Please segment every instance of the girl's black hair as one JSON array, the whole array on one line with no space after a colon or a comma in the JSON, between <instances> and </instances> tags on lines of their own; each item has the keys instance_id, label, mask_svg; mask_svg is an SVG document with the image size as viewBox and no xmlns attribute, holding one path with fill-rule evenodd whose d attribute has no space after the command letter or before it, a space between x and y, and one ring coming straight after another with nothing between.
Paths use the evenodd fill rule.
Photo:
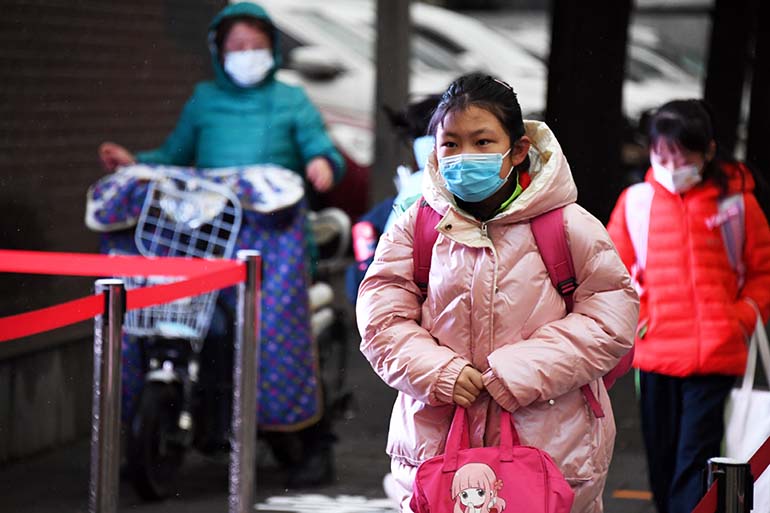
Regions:
<instances>
[{"instance_id":1,"label":"girl's black hair","mask_svg":"<svg viewBox=\"0 0 770 513\"><path fill-rule=\"evenodd\" d=\"M240 16L232 16L224 18L216 27L216 32L214 38L214 42L216 46L218 58L223 59L223 47L225 39L234 25L239 22L243 22L268 35L272 47L275 47L275 29L273 25L266 20L246 15Z\"/></svg>"},{"instance_id":2,"label":"girl's black hair","mask_svg":"<svg viewBox=\"0 0 770 513\"><path fill-rule=\"evenodd\" d=\"M412 152L414 140L427 134L427 128L432 114L439 102L441 97L439 94L433 94L422 99L411 103L399 111L395 111L384 105L383 108L399 141Z\"/></svg>"},{"instance_id":3,"label":"girl's black hair","mask_svg":"<svg viewBox=\"0 0 770 513\"><path fill-rule=\"evenodd\" d=\"M690 151L708 154L712 141L716 143L714 128L714 118L711 108L705 101L698 99L672 100L661 106L651 117L649 121L649 142L651 148L655 148L661 139L675 143ZM714 157L705 163L703 171L704 180L710 179L716 182L723 196L727 194L729 178L719 162L730 162L734 160L723 156L717 151Z\"/></svg>"},{"instance_id":4,"label":"girl's black hair","mask_svg":"<svg viewBox=\"0 0 770 513\"><path fill-rule=\"evenodd\" d=\"M448 113L462 111L472 106L486 110L495 116L507 132L511 142L511 146L524 135L525 131L521 109L516 94L511 86L505 82L490 75L479 73L472 73L460 77L450 84L448 88L443 94L439 103L432 115L428 128L428 134L435 135L438 127ZM523 169L529 169L529 157L519 166Z\"/></svg>"}]
</instances>

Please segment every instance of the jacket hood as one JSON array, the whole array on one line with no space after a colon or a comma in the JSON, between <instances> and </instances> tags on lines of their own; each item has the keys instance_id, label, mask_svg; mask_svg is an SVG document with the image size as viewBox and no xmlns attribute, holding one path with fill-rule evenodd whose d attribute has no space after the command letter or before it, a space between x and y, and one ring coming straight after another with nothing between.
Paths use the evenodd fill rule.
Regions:
<instances>
[{"instance_id":1,"label":"jacket hood","mask_svg":"<svg viewBox=\"0 0 770 513\"><path fill-rule=\"evenodd\" d=\"M281 58L279 34L266 10L257 4L250 2L239 2L227 6L216 15L209 25L208 37L209 49L211 56L217 84L224 88L242 91L259 87L266 82L271 80L281 64ZM272 31L271 38L273 42L273 52L274 64L264 81L250 87L242 87L234 83L225 71L220 58L219 50L216 45L216 39L217 29L224 20L235 17L251 17L268 23Z\"/></svg>"},{"instance_id":2,"label":"jacket hood","mask_svg":"<svg viewBox=\"0 0 770 513\"><path fill-rule=\"evenodd\" d=\"M755 181L752 174L744 164L739 162L721 162L720 165L728 177L727 194L735 194L743 192L750 193L754 191L755 185ZM657 183L654 177L652 167L649 167L645 175L645 181L653 184Z\"/></svg>"},{"instance_id":3,"label":"jacket hood","mask_svg":"<svg viewBox=\"0 0 770 513\"><path fill-rule=\"evenodd\" d=\"M525 132L531 141L531 147L529 152L531 184L502 212L496 215L492 220L503 219L507 222L518 222L529 219L551 210L577 201L577 189L568 164L560 146L553 133L545 123L537 121L525 121ZM452 195L448 190L442 175L439 171L435 151L428 160L423 179L423 195L428 203L438 212L444 215L451 208L460 211Z\"/></svg>"}]
</instances>

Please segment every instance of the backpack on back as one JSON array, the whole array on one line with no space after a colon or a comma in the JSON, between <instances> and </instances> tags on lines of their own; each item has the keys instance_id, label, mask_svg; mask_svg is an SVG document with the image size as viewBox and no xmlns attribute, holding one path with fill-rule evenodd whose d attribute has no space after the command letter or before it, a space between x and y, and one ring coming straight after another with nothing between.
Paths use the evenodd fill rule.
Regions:
<instances>
[{"instance_id":1,"label":"backpack on back","mask_svg":"<svg viewBox=\"0 0 770 513\"><path fill-rule=\"evenodd\" d=\"M651 206L654 194L654 187L649 182L641 182L630 187L626 192L625 209L624 213L626 225L635 254L635 263L632 269L632 278L637 291L641 292L644 270L646 266L647 249ZM706 222L712 227L719 226L721 231L722 238L730 265L737 276L739 288L743 285L745 274L745 267L742 257L745 233L744 220L744 205L743 194L738 193L722 197L718 202L718 214Z\"/></svg>"},{"instance_id":2,"label":"backpack on back","mask_svg":"<svg viewBox=\"0 0 770 513\"><path fill-rule=\"evenodd\" d=\"M573 294L578 285L575 274L571 253L567 244L563 220L563 208L558 208L531 219L531 228L542 258L546 266L551 282L564 299L568 313L573 310ZM421 197L416 218L413 245L414 280L420 289L424 299L427 295L428 282L431 264L432 250L438 236L435 227L443 217L429 205L425 199ZM623 375L631 368L634 352L634 346L603 378L605 386L608 390L619 377ZM594 415L598 418L605 416L602 407L588 384L584 385L581 390Z\"/></svg>"}]
</instances>

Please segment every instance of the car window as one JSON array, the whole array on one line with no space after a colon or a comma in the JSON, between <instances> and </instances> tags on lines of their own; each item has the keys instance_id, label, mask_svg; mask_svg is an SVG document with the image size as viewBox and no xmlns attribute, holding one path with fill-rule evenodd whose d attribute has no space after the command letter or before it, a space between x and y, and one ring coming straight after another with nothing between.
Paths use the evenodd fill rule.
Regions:
<instances>
[{"instance_id":1,"label":"car window","mask_svg":"<svg viewBox=\"0 0 770 513\"><path fill-rule=\"evenodd\" d=\"M296 11L297 18L302 19L303 23L310 24L321 30L324 34L337 43L337 45L350 50L371 61L373 53L373 44L371 39L328 17L319 11L311 10Z\"/></svg>"},{"instance_id":2,"label":"car window","mask_svg":"<svg viewBox=\"0 0 770 513\"><path fill-rule=\"evenodd\" d=\"M420 63L432 68L447 71L458 73L463 71L461 67L457 62L457 54L462 52L454 52L445 46L439 44L430 37L426 37L423 32L417 30L412 33L412 45L413 57Z\"/></svg>"},{"instance_id":3,"label":"car window","mask_svg":"<svg viewBox=\"0 0 770 513\"><path fill-rule=\"evenodd\" d=\"M651 79L658 79L662 77L661 71L657 68L638 58L636 58L632 55L627 55L626 66L626 77L636 82L640 82Z\"/></svg>"},{"instance_id":4,"label":"car window","mask_svg":"<svg viewBox=\"0 0 770 513\"><path fill-rule=\"evenodd\" d=\"M674 49L672 46L661 45L649 50L657 52L663 57L668 59L680 67L686 72L696 77L702 77L704 73L704 66L703 59L698 56L695 51L689 51L682 49Z\"/></svg>"},{"instance_id":5,"label":"car window","mask_svg":"<svg viewBox=\"0 0 770 513\"><path fill-rule=\"evenodd\" d=\"M319 29L331 39L337 42L336 46L349 49L370 62L374 62L374 48L375 34L370 24L362 26L356 31L344 24L323 14L322 12L313 10L304 10L296 13L303 23L308 23ZM419 33L414 33L412 51L412 67L431 68L437 70L458 73L462 71L462 67L457 64L455 55L431 39L425 37Z\"/></svg>"},{"instance_id":6,"label":"car window","mask_svg":"<svg viewBox=\"0 0 770 513\"><path fill-rule=\"evenodd\" d=\"M468 50L439 33L424 26L416 25L414 28L414 32L419 38L424 40L444 49L449 53L456 55L462 54Z\"/></svg>"}]
</instances>

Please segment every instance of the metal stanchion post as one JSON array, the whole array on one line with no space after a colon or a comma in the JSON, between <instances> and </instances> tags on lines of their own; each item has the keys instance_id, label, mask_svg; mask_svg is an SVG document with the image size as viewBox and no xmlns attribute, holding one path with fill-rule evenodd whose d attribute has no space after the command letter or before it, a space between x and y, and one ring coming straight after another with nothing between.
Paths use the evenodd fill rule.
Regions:
<instances>
[{"instance_id":1,"label":"metal stanchion post","mask_svg":"<svg viewBox=\"0 0 770 513\"><path fill-rule=\"evenodd\" d=\"M242 250L237 253L238 260L246 263L246 280L238 285L238 305L233 377L232 443L230 461L229 513L244 513L252 511L255 498L257 410L258 398L257 391L259 360L259 317L261 298L261 254L256 250Z\"/></svg>"},{"instance_id":2,"label":"metal stanchion post","mask_svg":"<svg viewBox=\"0 0 770 513\"><path fill-rule=\"evenodd\" d=\"M123 281L118 279L101 279L95 281L95 290L97 294L105 294L105 311L95 318L94 345L94 369L92 414L89 513L113 513L117 512L119 477L120 445L121 373L121 341L125 303L125 291Z\"/></svg>"},{"instance_id":3,"label":"metal stanchion post","mask_svg":"<svg viewBox=\"0 0 770 513\"><path fill-rule=\"evenodd\" d=\"M715 457L708 460L706 470L706 490L710 487L714 481L718 481L717 513L749 513L753 507L753 481L750 464L735 459L722 457Z\"/></svg>"}]
</instances>

